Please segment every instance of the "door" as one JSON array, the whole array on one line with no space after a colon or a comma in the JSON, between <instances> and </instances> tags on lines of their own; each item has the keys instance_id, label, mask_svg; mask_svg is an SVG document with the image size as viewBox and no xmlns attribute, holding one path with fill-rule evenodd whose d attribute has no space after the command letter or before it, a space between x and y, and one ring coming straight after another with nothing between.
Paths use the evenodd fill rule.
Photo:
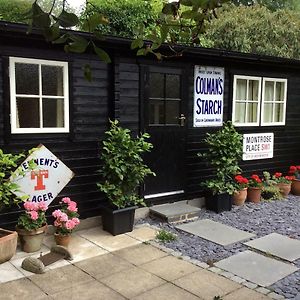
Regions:
<instances>
[{"instance_id":1,"label":"door","mask_svg":"<svg viewBox=\"0 0 300 300\"><path fill-rule=\"evenodd\" d=\"M145 131L149 133L151 137L150 140L153 145L151 153L147 154L145 158L146 162L151 169L156 173L156 177L150 176L145 180L145 199L151 199L152 203L156 199L162 197L176 195L184 195L185 171L185 153L186 125L185 106L183 94L183 74L181 69L171 69L150 67L145 69L145 80L143 100L144 112L144 125Z\"/></svg>"}]
</instances>

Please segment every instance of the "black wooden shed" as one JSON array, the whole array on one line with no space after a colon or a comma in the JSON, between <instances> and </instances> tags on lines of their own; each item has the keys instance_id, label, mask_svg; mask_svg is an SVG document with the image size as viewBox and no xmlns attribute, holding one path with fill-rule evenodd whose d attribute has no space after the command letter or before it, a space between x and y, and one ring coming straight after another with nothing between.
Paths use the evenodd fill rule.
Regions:
<instances>
[{"instance_id":1,"label":"black wooden shed","mask_svg":"<svg viewBox=\"0 0 300 300\"><path fill-rule=\"evenodd\" d=\"M78 202L82 218L99 215L104 198L97 190L96 183L99 179L97 172L100 166L99 157L101 141L108 126L108 119L119 119L122 126L131 129L134 134L145 131L150 133L154 149L146 159L157 176L146 181L140 191L150 203L202 197L202 192L199 183L211 174L207 164L197 157L197 153L205 150L203 139L206 133L216 130L222 121L231 120L242 134L262 134L258 137L263 139L266 132L274 137L273 158L253 157L242 162L242 168L248 172L287 170L288 165L298 163L298 150L300 146L300 61L196 47L186 48L182 57L158 61L153 57L138 57L130 48L131 40L111 37L97 43L110 54L113 63L107 64L100 61L93 53L77 54L65 54L62 46L49 43L37 32L26 34L27 26L0 21L0 147L7 151L17 151L30 148L42 143L77 174L63 190L60 196L68 196ZM18 212L9 210L0 214L0 226L15 223ZM87 64L92 66L93 82L84 79L83 67ZM200 75L205 73L207 77L203 79ZM219 117L213 118L213 113Z\"/></svg>"}]
</instances>

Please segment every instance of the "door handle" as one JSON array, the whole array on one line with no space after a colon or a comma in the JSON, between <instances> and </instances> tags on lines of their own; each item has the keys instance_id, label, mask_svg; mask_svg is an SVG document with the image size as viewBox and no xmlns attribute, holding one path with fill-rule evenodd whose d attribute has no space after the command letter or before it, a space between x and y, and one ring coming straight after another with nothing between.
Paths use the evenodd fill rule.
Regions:
<instances>
[{"instance_id":1,"label":"door handle","mask_svg":"<svg viewBox=\"0 0 300 300\"><path fill-rule=\"evenodd\" d=\"M180 126L182 126L182 128L185 124L186 116L185 118L184 114L181 114L180 117L177 118L180 120Z\"/></svg>"}]
</instances>

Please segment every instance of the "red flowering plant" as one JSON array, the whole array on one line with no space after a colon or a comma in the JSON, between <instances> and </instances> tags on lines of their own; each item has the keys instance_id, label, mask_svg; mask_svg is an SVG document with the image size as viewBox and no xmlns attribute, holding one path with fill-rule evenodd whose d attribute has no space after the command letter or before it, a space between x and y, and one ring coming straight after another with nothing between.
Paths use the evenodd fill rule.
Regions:
<instances>
[{"instance_id":1,"label":"red flowering plant","mask_svg":"<svg viewBox=\"0 0 300 300\"><path fill-rule=\"evenodd\" d=\"M249 180L241 175L236 175L234 178L234 186L237 191L242 190L243 190L243 189L248 187Z\"/></svg>"},{"instance_id":2,"label":"red flowering plant","mask_svg":"<svg viewBox=\"0 0 300 300\"><path fill-rule=\"evenodd\" d=\"M249 180L248 186L251 187L261 188L263 185L262 179L257 175L256 174L252 174Z\"/></svg>"},{"instance_id":3,"label":"red flowering plant","mask_svg":"<svg viewBox=\"0 0 300 300\"><path fill-rule=\"evenodd\" d=\"M61 209L58 209L53 212L52 215L55 219L54 223L55 231L56 234L64 235L68 235L72 233L73 229L78 225L80 224L79 216L78 211L77 204L75 201L71 201L70 197L65 197L60 201L61 207L62 205Z\"/></svg>"},{"instance_id":4,"label":"red flowering plant","mask_svg":"<svg viewBox=\"0 0 300 300\"><path fill-rule=\"evenodd\" d=\"M45 225L46 225L46 218L45 213L48 208L47 204L44 202L37 203L29 201L26 201L24 204L25 213L19 216L17 224L18 229L24 229L28 231L36 230L36 229L40 228Z\"/></svg>"},{"instance_id":5,"label":"red flowering plant","mask_svg":"<svg viewBox=\"0 0 300 300\"><path fill-rule=\"evenodd\" d=\"M272 180L273 180L277 183L282 183L287 184L291 183L291 181L295 179L295 176L282 176L284 175L280 172L275 172L273 176L272 175Z\"/></svg>"},{"instance_id":6,"label":"red flowering plant","mask_svg":"<svg viewBox=\"0 0 300 300\"><path fill-rule=\"evenodd\" d=\"M300 179L300 167L299 165L297 166L292 165L291 167L290 165L289 172L288 171L289 175L294 176L294 179Z\"/></svg>"}]
</instances>

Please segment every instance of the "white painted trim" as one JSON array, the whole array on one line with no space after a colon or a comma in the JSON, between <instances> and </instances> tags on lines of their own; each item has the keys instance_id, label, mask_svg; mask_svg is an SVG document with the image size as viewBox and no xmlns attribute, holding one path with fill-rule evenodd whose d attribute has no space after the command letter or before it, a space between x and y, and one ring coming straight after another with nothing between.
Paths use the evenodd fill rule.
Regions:
<instances>
[{"instance_id":1,"label":"white painted trim","mask_svg":"<svg viewBox=\"0 0 300 300\"><path fill-rule=\"evenodd\" d=\"M161 193L146 195L143 197L146 199L150 199L154 198L163 197L175 195L184 193L184 190L179 190L177 191L173 191L169 192Z\"/></svg>"},{"instance_id":2,"label":"white painted trim","mask_svg":"<svg viewBox=\"0 0 300 300\"><path fill-rule=\"evenodd\" d=\"M264 77L263 79L262 98L262 103L261 122L261 126L281 126L285 125L286 121L286 115L287 95L287 79L279 78L272 78ZM272 104L279 103L283 103L283 121L281 122L274 122L274 117L275 107L273 107L272 116L272 122L265 122L263 121L264 111L264 106L265 100L264 102L265 88L265 82L267 81L275 83L274 86L274 96L275 98L276 88L276 82L280 82L284 83L284 97L283 101L274 101L276 100L265 102L268 103L274 103Z\"/></svg>"},{"instance_id":3,"label":"white painted trim","mask_svg":"<svg viewBox=\"0 0 300 300\"><path fill-rule=\"evenodd\" d=\"M18 57L10 57L9 60L10 91L10 112L11 132L12 134L35 133L69 133L69 85L68 64L67 62L26 58ZM24 63L35 64L39 66L39 95L17 95L16 92L15 69L15 63ZM16 98L19 97L24 97L25 98L30 97L39 99L40 107L40 128L17 128L17 121ZM41 87L42 83L41 70L42 65L59 66L63 67L63 83L64 89L63 96L52 96L42 95L42 91ZM42 98L63 99L64 101L64 127L43 127L42 120Z\"/></svg>"},{"instance_id":4,"label":"white painted trim","mask_svg":"<svg viewBox=\"0 0 300 300\"><path fill-rule=\"evenodd\" d=\"M260 116L261 96L261 77L250 76L238 75L234 75L233 90L233 100L232 119L233 126L242 127L259 126ZM236 122L234 121L235 117L235 106L236 102L244 102L236 99L237 85L237 81L238 79L242 79L247 80L247 97L246 101L244 101L245 104L246 102L246 108L245 113L247 117L247 103L258 103L257 112L257 122L245 123ZM248 88L249 80L255 80L259 82L258 91L258 101L248 101L248 94L249 90Z\"/></svg>"}]
</instances>

